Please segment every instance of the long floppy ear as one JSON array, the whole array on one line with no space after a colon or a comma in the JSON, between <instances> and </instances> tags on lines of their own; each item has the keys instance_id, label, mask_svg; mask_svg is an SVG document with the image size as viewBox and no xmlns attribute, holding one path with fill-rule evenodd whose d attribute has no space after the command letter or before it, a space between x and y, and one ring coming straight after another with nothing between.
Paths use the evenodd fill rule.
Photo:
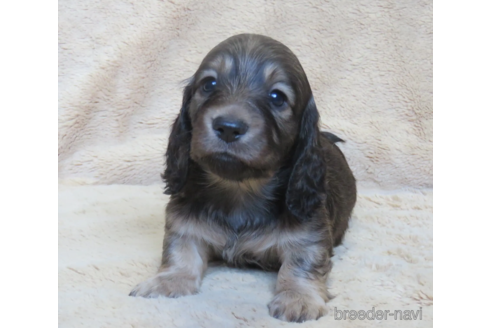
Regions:
<instances>
[{"instance_id":1,"label":"long floppy ear","mask_svg":"<svg viewBox=\"0 0 492 328\"><path fill-rule=\"evenodd\" d=\"M303 114L293 162L293 169L290 177L286 194L286 204L290 212L296 216L301 221L309 219L317 208L322 205L325 194L325 163L320 142L320 133L318 125L319 114L312 96Z\"/></svg>"},{"instance_id":2,"label":"long floppy ear","mask_svg":"<svg viewBox=\"0 0 492 328\"><path fill-rule=\"evenodd\" d=\"M188 112L192 94L192 81L184 88L182 106L180 112L172 127L172 130L169 138L168 147L166 153L166 168L162 177L166 185L164 193L170 195L178 193L183 187L187 179L190 156L191 132L191 124Z\"/></svg>"}]
</instances>

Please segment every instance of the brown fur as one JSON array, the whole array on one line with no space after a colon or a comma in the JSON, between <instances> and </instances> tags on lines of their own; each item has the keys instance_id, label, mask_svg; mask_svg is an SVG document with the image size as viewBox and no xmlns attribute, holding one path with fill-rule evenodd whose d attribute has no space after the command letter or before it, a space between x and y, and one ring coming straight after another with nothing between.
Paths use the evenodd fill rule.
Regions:
<instances>
[{"instance_id":1,"label":"brown fur","mask_svg":"<svg viewBox=\"0 0 492 328\"><path fill-rule=\"evenodd\" d=\"M301 321L319 318L326 313L325 304L328 300L326 281L332 265L330 259L333 247L341 243L356 197L355 180L344 156L334 143L342 140L329 133L318 131L318 113L307 78L298 60L290 50L279 42L264 36L245 34L229 38L213 49L206 57L184 91L182 109L173 126L167 152L167 167L163 176L171 198L166 210L166 226L162 264L157 275L140 284L130 294L134 296L155 297L160 295L175 297L197 293L204 272L210 260L219 259L236 267L255 266L268 270L279 270L275 295L269 306L270 315L288 321ZM236 140L224 139L214 125L218 118L245 128L245 132L235 127ZM274 92L285 100L280 104L274 102Z\"/></svg>"}]
</instances>

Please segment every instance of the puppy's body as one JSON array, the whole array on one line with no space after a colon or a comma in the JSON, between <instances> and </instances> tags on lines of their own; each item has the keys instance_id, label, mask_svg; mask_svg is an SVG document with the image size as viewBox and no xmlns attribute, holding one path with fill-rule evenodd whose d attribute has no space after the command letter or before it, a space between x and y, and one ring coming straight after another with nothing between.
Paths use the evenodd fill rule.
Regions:
<instances>
[{"instance_id":1,"label":"puppy's body","mask_svg":"<svg viewBox=\"0 0 492 328\"><path fill-rule=\"evenodd\" d=\"M302 243L302 238L307 238L311 244L315 235L319 234L319 241L331 255L332 248L340 243L347 226L351 208L347 206L340 206L344 203L355 204L355 197L353 178L345 163L345 159L339 148L325 137L322 140L323 153L326 158L327 165L326 183L330 192L326 199L326 211L319 221L301 222L287 211L285 204L285 189L292 170L288 167L280 169L272 178L258 179L248 179L241 181L228 181L203 170L198 166L190 170L189 181L180 193L172 196L167 209L167 231L173 231L180 235L195 234L195 237L204 239L210 247L211 255L234 266L257 265L266 270L278 270L281 263L279 256L283 248ZM349 180L348 186L342 183Z\"/></svg>"},{"instance_id":2,"label":"puppy's body","mask_svg":"<svg viewBox=\"0 0 492 328\"><path fill-rule=\"evenodd\" d=\"M317 318L325 313L325 303L328 299L325 283L331 266L332 248L341 242L356 200L355 180L344 156L335 143L342 139L318 129L318 114L306 76L299 62L289 49L275 40L260 35L239 35L224 41L209 53L185 90L181 112L173 126L167 153L167 166L164 176L171 199L166 210L166 228L162 265L157 275L136 287L130 295L153 297L161 295L174 297L196 293L209 260L220 259L232 266L243 267L253 265L268 270L279 270L276 295L269 305L271 315L289 321L302 321Z\"/></svg>"}]
</instances>

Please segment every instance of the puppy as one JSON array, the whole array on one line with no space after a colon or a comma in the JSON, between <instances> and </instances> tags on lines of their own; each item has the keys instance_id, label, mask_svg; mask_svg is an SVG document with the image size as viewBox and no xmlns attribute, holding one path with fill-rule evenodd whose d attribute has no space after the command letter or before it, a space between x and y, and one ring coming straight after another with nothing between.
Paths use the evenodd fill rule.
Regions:
<instances>
[{"instance_id":1,"label":"puppy","mask_svg":"<svg viewBox=\"0 0 492 328\"><path fill-rule=\"evenodd\" d=\"M325 304L328 300L326 281L330 270L333 247L341 243L356 199L356 182L344 156L335 143L343 140L328 132L320 132L318 125L319 116L306 75L298 59L285 45L266 36L242 33L225 40L209 52L185 88L181 110L173 125L166 155L166 167L163 177L166 186L165 193L171 195L167 208L162 263L156 275L135 287L130 296L155 297L161 296L176 297L198 293L204 271L211 260L221 260L234 267L256 266L268 270L278 270L275 295L268 306L271 315L282 320L300 322L318 318L325 314Z\"/></svg>"}]
</instances>

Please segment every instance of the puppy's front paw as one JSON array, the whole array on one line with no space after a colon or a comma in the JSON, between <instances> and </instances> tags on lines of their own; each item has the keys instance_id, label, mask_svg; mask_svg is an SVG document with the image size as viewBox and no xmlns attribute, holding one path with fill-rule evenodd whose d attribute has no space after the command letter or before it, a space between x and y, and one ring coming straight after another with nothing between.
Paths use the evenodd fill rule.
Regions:
<instances>
[{"instance_id":1,"label":"puppy's front paw","mask_svg":"<svg viewBox=\"0 0 492 328\"><path fill-rule=\"evenodd\" d=\"M139 296L149 298L155 298L161 296L165 296L173 298L199 293L199 279L194 278L184 273L178 273L160 272L159 274L139 284L130 292L129 296Z\"/></svg>"},{"instance_id":2,"label":"puppy's front paw","mask_svg":"<svg viewBox=\"0 0 492 328\"><path fill-rule=\"evenodd\" d=\"M322 297L315 295L305 294L290 290L289 290L278 293L268 305L270 315L280 320L292 322L303 322L307 320L315 320L327 313L325 302Z\"/></svg>"}]
</instances>

